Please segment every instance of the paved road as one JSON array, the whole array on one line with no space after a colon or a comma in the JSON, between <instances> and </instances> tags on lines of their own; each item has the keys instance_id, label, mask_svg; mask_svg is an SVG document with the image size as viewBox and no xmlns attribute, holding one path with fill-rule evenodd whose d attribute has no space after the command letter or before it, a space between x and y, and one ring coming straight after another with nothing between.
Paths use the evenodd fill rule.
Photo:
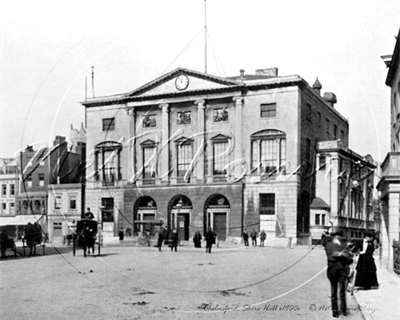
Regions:
<instances>
[{"instance_id":1,"label":"paved road","mask_svg":"<svg viewBox=\"0 0 400 320\"><path fill-rule=\"evenodd\" d=\"M59 254L32 257L8 258L0 261L0 319L170 319L325 319L331 317L329 287L325 269L326 260L324 251L320 248L312 250L305 248L290 249L269 247L258 248L229 247L222 244L222 248L214 249L212 254L206 254L204 249L197 249L187 246L179 247L177 252L171 252L165 247L161 253L155 248L144 247L110 246L103 248L101 256L83 258L81 250L75 257L64 247ZM348 295L349 314L345 319L362 319L362 315L354 298Z\"/></svg>"}]
</instances>

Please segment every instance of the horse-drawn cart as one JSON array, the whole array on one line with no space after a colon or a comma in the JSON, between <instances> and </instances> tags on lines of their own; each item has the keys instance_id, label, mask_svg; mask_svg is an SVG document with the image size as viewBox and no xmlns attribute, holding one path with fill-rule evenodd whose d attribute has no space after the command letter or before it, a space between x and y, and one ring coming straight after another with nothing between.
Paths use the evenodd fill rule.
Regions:
<instances>
[{"instance_id":1,"label":"horse-drawn cart","mask_svg":"<svg viewBox=\"0 0 400 320\"><path fill-rule=\"evenodd\" d=\"M101 230L97 221L89 219L82 219L77 222L75 234L73 236L73 255L75 256L77 248L82 248L84 251L84 257L86 257L88 252L89 256L91 250L93 256L94 254L96 244L98 248L98 255L100 255L102 242L102 237Z\"/></svg>"}]
</instances>

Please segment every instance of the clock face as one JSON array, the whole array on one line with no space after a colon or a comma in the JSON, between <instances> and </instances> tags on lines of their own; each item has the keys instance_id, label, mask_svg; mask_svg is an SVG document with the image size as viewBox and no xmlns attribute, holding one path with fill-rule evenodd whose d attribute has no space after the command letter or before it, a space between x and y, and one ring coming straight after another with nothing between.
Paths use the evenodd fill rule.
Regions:
<instances>
[{"instance_id":1,"label":"clock face","mask_svg":"<svg viewBox=\"0 0 400 320\"><path fill-rule=\"evenodd\" d=\"M176 78L175 83L176 88L181 91L186 89L188 87L189 83L189 79L186 75L182 74Z\"/></svg>"}]
</instances>

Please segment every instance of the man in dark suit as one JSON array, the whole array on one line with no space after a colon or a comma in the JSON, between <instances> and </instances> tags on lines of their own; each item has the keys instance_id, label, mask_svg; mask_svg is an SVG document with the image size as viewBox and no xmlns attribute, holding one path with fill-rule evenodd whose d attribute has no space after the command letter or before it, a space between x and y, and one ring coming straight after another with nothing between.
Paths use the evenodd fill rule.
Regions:
<instances>
[{"instance_id":1,"label":"man in dark suit","mask_svg":"<svg viewBox=\"0 0 400 320\"><path fill-rule=\"evenodd\" d=\"M177 248L179 240L179 237L176 229L175 228L171 234L171 240L170 247L171 245L171 250L172 252L174 247L175 248L175 252L177 252Z\"/></svg>"},{"instance_id":2,"label":"man in dark suit","mask_svg":"<svg viewBox=\"0 0 400 320\"><path fill-rule=\"evenodd\" d=\"M210 227L207 232L205 237L206 243L206 253L211 253L212 244L215 243L215 239L216 235L215 234Z\"/></svg>"},{"instance_id":3,"label":"man in dark suit","mask_svg":"<svg viewBox=\"0 0 400 320\"><path fill-rule=\"evenodd\" d=\"M327 272L327 276L331 285L331 304L333 317L339 317L338 302L338 290L339 288L340 300L340 306L343 315L346 315L347 308L346 301L346 289L347 279L349 272L349 266L352 262L352 257L347 243L342 236L342 232L337 229L332 229L330 235L322 235L322 241L326 252L328 265Z\"/></svg>"}]
</instances>

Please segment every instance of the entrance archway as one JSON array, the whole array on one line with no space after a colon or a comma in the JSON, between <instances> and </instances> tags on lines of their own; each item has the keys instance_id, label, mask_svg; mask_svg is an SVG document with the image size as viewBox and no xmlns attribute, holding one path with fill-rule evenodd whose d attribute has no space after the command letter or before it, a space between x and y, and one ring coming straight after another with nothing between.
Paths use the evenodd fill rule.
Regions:
<instances>
[{"instance_id":1,"label":"entrance archway","mask_svg":"<svg viewBox=\"0 0 400 320\"><path fill-rule=\"evenodd\" d=\"M225 241L228 236L229 230L228 224L230 213L230 205L229 201L226 197L221 194L213 194L205 201L204 210L204 235L208 228L212 228L217 235L219 240Z\"/></svg>"},{"instance_id":2,"label":"entrance archway","mask_svg":"<svg viewBox=\"0 0 400 320\"><path fill-rule=\"evenodd\" d=\"M133 221L152 220L156 220L157 206L156 202L155 201L152 197L148 196L143 196L138 198L134 205L133 215ZM143 231L143 225L136 226L136 224L134 224L134 234L136 234Z\"/></svg>"},{"instance_id":3,"label":"entrance archway","mask_svg":"<svg viewBox=\"0 0 400 320\"><path fill-rule=\"evenodd\" d=\"M192 211L193 206L191 200L185 195L180 194L173 197L170 201L168 205L168 229L172 230L176 229L181 240L189 240L191 235L190 232L191 217Z\"/></svg>"}]
</instances>

